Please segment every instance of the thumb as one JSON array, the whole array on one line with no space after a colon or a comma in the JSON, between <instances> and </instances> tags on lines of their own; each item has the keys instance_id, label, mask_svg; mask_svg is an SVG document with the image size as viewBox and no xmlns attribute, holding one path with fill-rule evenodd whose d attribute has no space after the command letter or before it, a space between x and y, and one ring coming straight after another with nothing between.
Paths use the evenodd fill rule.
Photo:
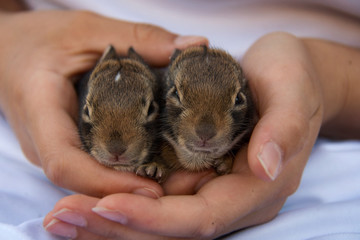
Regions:
<instances>
[{"instance_id":1,"label":"thumb","mask_svg":"<svg viewBox=\"0 0 360 240\"><path fill-rule=\"evenodd\" d=\"M302 113L295 113L279 106L270 107L265 114L260 119L253 132L249 145L249 150L248 155L250 169L260 178L267 181L275 180L280 173L284 165L295 155L302 150L309 135L309 126L308 121L305 121L305 116L300 116Z\"/></svg>"},{"instance_id":2,"label":"thumb","mask_svg":"<svg viewBox=\"0 0 360 240\"><path fill-rule=\"evenodd\" d=\"M320 86L316 81L316 77L313 71L305 49L300 40L291 35L282 33L278 33L268 35L260 39L248 50L243 59L243 66L249 81L259 113L259 121L254 129L249 145L248 152L249 165L254 174L264 180L269 181L274 180L280 173L285 164L298 154L309 143L315 141L321 124L322 114L321 95Z\"/></svg>"},{"instance_id":3,"label":"thumb","mask_svg":"<svg viewBox=\"0 0 360 240\"><path fill-rule=\"evenodd\" d=\"M75 22L78 26L74 26L74 29L85 29L82 34L83 41L80 41L87 50L94 50L101 53L106 47L109 44L113 44L117 50L119 54L126 54L131 45L145 60L145 61L155 66L161 66L166 65L169 61L169 57L176 48L181 49L194 45L208 45L208 41L205 37L197 36L180 36L170 32L160 27L154 25L117 20L109 18L89 12L79 12Z\"/></svg>"}]
</instances>

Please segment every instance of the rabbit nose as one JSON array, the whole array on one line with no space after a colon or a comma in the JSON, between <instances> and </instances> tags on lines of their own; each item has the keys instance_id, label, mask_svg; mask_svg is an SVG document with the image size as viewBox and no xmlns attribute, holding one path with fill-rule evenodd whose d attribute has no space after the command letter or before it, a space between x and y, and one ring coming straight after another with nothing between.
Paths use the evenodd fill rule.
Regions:
<instances>
[{"instance_id":1,"label":"rabbit nose","mask_svg":"<svg viewBox=\"0 0 360 240\"><path fill-rule=\"evenodd\" d=\"M124 164L128 164L129 160L125 153L127 149L125 146L118 145L116 146L110 147L109 151L111 155L111 156L109 159L110 162Z\"/></svg>"},{"instance_id":2,"label":"rabbit nose","mask_svg":"<svg viewBox=\"0 0 360 240\"><path fill-rule=\"evenodd\" d=\"M109 153L113 155L114 156L120 156L124 154L126 152L127 148L127 147L122 144L121 142L117 141L113 141L108 145L107 149L108 148Z\"/></svg>"},{"instance_id":3,"label":"rabbit nose","mask_svg":"<svg viewBox=\"0 0 360 240\"><path fill-rule=\"evenodd\" d=\"M213 138L216 134L216 130L213 124L205 123L201 123L203 124L199 124L195 129L195 131L199 139L202 141L202 142L204 146L206 142Z\"/></svg>"}]
</instances>

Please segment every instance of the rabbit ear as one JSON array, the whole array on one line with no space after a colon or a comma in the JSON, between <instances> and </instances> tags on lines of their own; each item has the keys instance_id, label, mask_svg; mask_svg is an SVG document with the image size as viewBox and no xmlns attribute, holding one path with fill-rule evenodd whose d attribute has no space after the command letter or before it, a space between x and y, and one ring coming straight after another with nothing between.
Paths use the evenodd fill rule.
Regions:
<instances>
[{"instance_id":1,"label":"rabbit ear","mask_svg":"<svg viewBox=\"0 0 360 240\"><path fill-rule=\"evenodd\" d=\"M242 88L246 88L248 84L248 80L245 78L246 77L242 75L240 81L240 85Z\"/></svg>"},{"instance_id":2,"label":"rabbit ear","mask_svg":"<svg viewBox=\"0 0 360 240\"><path fill-rule=\"evenodd\" d=\"M175 49L175 50L171 56L170 59L170 65L177 57L178 56L179 56L182 51L179 49Z\"/></svg>"},{"instance_id":3,"label":"rabbit ear","mask_svg":"<svg viewBox=\"0 0 360 240\"><path fill-rule=\"evenodd\" d=\"M248 80L245 75L244 72L240 66L239 65L240 77L239 75L240 80L238 81L240 81L240 85L243 87L247 87L248 83Z\"/></svg>"},{"instance_id":4,"label":"rabbit ear","mask_svg":"<svg viewBox=\"0 0 360 240\"><path fill-rule=\"evenodd\" d=\"M115 48L111 45L109 45L104 52L102 56L99 61L99 63L100 63L106 60L114 59L118 59L118 58Z\"/></svg>"},{"instance_id":5,"label":"rabbit ear","mask_svg":"<svg viewBox=\"0 0 360 240\"><path fill-rule=\"evenodd\" d=\"M144 59L135 51L133 47L130 47L128 50L128 56L131 60L132 59L142 62L140 63L145 63Z\"/></svg>"}]
</instances>

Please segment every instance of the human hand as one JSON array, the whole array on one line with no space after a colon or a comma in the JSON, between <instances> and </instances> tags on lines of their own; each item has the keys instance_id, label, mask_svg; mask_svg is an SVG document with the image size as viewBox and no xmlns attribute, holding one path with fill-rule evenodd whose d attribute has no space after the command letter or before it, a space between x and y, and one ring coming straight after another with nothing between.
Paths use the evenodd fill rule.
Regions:
<instances>
[{"instance_id":1,"label":"human hand","mask_svg":"<svg viewBox=\"0 0 360 240\"><path fill-rule=\"evenodd\" d=\"M217 177L211 172L196 174L177 173L170 177L164 186L165 195L156 199L132 194L122 193L109 195L101 199L82 195L74 195L62 199L46 217L44 221L47 230L58 235L80 239L175 239L179 238L202 239L212 239L230 232L268 221L275 217L289 195L297 189L304 168L318 134L323 115L322 90L302 41L290 35L281 32L264 36L251 47L244 57L242 64L250 84L260 117L252 135L249 145L240 150L236 157L231 174ZM258 160L267 161L270 165L265 172L263 165ZM272 161L279 166L274 168Z\"/></svg>"},{"instance_id":2,"label":"human hand","mask_svg":"<svg viewBox=\"0 0 360 240\"><path fill-rule=\"evenodd\" d=\"M86 153L80 150L80 143L75 122L77 118L77 102L76 95L73 85L73 77L90 69L95 63L108 44L113 44L120 54L125 54L131 45L152 65L162 66L166 64L174 49L196 44L207 44L207 39L200 37L181 37L154 26L114 20L88 12L68 11L35 11L12 14L6 13L0 13L0 31L3 33L0 42L3 47L0 56L0 106L13 129L27 158L33 163L41 166L49 179L59 186L90 195L101 196L116 192L138 192L152 196L161 195L162 191L159 185L152 181L144 178L138 177L131 173L121 173L101 166Z\"/></svg>"}]
</instances>

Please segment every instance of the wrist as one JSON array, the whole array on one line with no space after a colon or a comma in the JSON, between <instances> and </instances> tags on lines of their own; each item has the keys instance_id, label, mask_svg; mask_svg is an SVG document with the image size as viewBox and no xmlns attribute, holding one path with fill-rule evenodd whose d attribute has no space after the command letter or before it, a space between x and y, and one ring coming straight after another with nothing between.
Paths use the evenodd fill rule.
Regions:
<instances>
[{"instance_id":1,"label":"wrist","mask_svg":"<svg viewBox=\"0 0 360 240\"><path fill-rule=\"evenodd\" d=\"M358 123L360 120L360 114L358 110L360 107L360 97L358 93L360 86L358 79L360 75L359 64L360 66L360 51L357 49L322 40L308 39L302 39L307 48L319 81L321 85L324 109L324 114L321 132L324 136L339 138L360 138L360 127Z\"/></svg>"}]
</instances>

